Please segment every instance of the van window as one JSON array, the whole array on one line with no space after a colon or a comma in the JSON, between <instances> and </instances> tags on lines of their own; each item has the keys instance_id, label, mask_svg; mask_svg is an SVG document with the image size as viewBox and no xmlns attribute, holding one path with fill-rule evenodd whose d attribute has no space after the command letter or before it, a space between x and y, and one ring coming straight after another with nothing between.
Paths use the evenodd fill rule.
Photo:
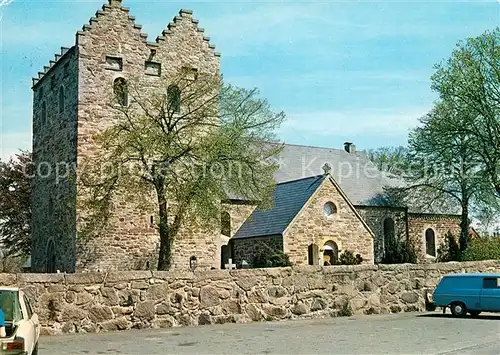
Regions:
<instances>
[{"instance_id":1,"label":"van window","mask_svg":"<svg viewBox=\"0 0 500 355\"><path fill-rule=\"evenodd\" d=\"M488 278L484 278L483 284L483 288L487 288L489 289L496 288L500 288L500 278L490 277L486 277Z\"/></svg>"}]
</instances>

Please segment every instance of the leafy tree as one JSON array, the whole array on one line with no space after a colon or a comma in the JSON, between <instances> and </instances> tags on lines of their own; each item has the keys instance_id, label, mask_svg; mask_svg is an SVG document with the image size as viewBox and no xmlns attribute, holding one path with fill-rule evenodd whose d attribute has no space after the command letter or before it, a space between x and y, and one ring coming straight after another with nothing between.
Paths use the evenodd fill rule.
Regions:
<instances>
[{"instance_id":1,"label":"leafy tree","mask_svg":"<svg viewBox=\"0 0 500 355\"><path fill-rule=\"evenodd\" d=\"M467 131L455 131L454 127L465 125L473 114L468 110L459 111L452 105L445 101L440 101L429 114L420 119L421 126L417 127L410 133L409 144L413 163L409 189L423 196L427 196L426 203L450 199L459 205L461 210L461 224L460 249L465 251L467 244L470 220L469 219L471 206L481 206L488 203L488 198L492 193L482 168L481 159L476 149L477 142Z\"/></svg>"},{"instance_id":2,"label":"leafy tree","mask_svg":"<svg viewBox=\"0 0 500 355\"><path fill-rule=\"evenodd\" d=\"M368 157L376 166L378 170L388 172L396 175L403 176L409 167L410 163L408 155L408 150L405 146L392 147L388 146L386 147L382 147L375 149L371 149L364 152Z\"/></svg>"},{"instance_id":3,"label":"leafy tree","mask_svg":"<svg viewBox=\"0 0 500 355\"><path fill-rule=\"evenodd\" d=\"M157 210L157 226L160 238L158 270L166 270L170 267L173 244L182 225L188 224L210 229L220 223L221 201L228 200L231 195L269 203L270 192L274 186L274 173L278 166L270 161L279 154L282 147L274 133L284 119L284 114L272 112L267 101L259 98L257 90L246 90L225 84L220 76L200 73L195 80L188 78L184 72L173 77L160 79L157 86L146 85L139 79L131 78L125 91L121 91L110 105L117 110L114 125L95 138L101 149L98 164L94 159L84 170L81 181L88 197L84 204L92 208L85 213L92 219L87 219L83 224L99 228L112 212L111 206L115 195L126 196L142 209ZM128 95L128 106L118 105L125 100L123 95ZM110 169L101 169L104 164Z\"/></svg>"},{"instance_id":4,"label":"leafy tree","mask_svg":"<svg viewBox=\"0 0 500 355\"><path fill-rule=\"evenodd\" d=\"M463 124L448 127L448 130L458 135L463 134L470 137L474 142L469 149L474 151L474 155L480 159L484 173L489 177L490 183L500 198L500 29L498 27L475 38L469 38L458 43L450 58L446 61L436 65L436 73L431 77L432 89L437 92L442 100L452 107L455 112L468 112L463 117Z\"/></svg>"},{"instance_id":5,"label":"leafy tree","mask_svg":"<svg viewBox=\"0 0 500 355\"><path fill-rule=\"evenodd\" d=\"M32 169L32 156L30 152L23 151L7 162L0 161L0 240L5 251L3 256L16 256L29 255L31 250L31 210L30 199L32 188L31 183Z\"/></svg>"},{"instance_id":6,"label":"leafy tree","mask_svg":"<svg viewBox=\"0 0 500 355\"><path fill-rule=\"evenodd\" d=\"M460 248L458 244L454 235L449 231L445 236L444 240L438 248L437 253L437 261L442 262L456 261L460 261L461 257L461 253Z\"/></svg>"}]
</instances>

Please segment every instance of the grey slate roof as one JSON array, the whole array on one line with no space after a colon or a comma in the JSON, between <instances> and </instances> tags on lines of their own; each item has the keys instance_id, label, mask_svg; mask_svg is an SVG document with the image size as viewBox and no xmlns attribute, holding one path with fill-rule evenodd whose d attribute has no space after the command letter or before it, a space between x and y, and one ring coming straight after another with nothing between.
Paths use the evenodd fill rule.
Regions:
<instances>
[{"instance_id":1,"label":"grey slate roof","mask_svg":"<svg viewBox=\"0 0 500 355\"><path fill-rule=\"evenodd\" d=\"M231 239L236 239L263 236L268 236L281 235L297 214L325 179L326 175L320 175L277 184L277 185L272 195L273 205L270 209L256 209L235 234Z\"/></svg>"},{"instance_id":2,"label":"grey slate roof","mask_svg":"<svg viewBox=\"0 0 500 355\"><path fill-rule=\"evenodd\" d=\"M386 205L386 200L384 196L384 186L395 186L401 182L385 173L378 170L376 167L363 152L359 152L349 153L343 149L335 149L305 146L286 144L281 154L279 162L280 167L275 176L277 183L280 183L319 175L324 173L322 168L325 163L329 164L331 168L330 174L335 180L350 200L354 205L375 206L381 206Z\"/></svg>"}]
</instances>

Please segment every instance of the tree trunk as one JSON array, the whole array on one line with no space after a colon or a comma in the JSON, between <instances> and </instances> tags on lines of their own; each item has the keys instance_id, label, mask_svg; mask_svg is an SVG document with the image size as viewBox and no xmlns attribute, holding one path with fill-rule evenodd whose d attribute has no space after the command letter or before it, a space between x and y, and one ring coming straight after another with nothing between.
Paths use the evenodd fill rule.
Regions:
<instances>
[{"instance_id":1,"label":"tree trunk","mask_svg":"<svg viewBox=\"0 0 500 355\"><path fill-rule=\"evenodd\" d=\"M171 267L172 244L173 244L171 238L169 231L168 222L167 205L165 201L159 203L159 224L160 246L158 262L158 266L157 269L163 271L167 270Z\"/></svg>"},{"instance_id":2,"label":"tree trunk","mask_svg":"<svg viewBox=\"0 0 500 355\"><path fill-rule=\"evenodd\" d=\"M460 244L460 250L461 252L465 251L468 245L469 228L468 207L468 199L464 199L462 202L461 206L462 210L461 219L461 225Z\"/></svg>"},{"instance_id":3,"label":"tree trunk","mask_svg":"<svg viewBox=\"0 0 500 355\"><path fill-rule=\"evenodd\" d=\"M171 265L171 261L173 241L172 234L169 227L168 220L167 202L165 196L164 178L160 175L157 175L154 183L157 195L159 212L159 225L160 247L158 258L158 264L157 269L161 271L165 271L169 269ZM157 171L153 170L153 174Z\"/></svg>"}]
</instances>

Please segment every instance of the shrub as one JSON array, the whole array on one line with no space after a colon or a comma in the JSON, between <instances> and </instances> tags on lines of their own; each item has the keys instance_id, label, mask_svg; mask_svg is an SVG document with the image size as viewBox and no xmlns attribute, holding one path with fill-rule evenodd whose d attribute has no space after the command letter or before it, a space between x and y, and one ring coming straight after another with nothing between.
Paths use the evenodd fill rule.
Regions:
<instances>
[{"instance_id":1,"label":"shrub","mask_svg":"<svg viewBox=\"0 0 500 355\"><path fill-rule=\"evenodd\" d=\"M291 263L289 259L289 256L281 251L271 250L267 252L266 251L262 251L254 257L252 264L253 268L261 268L280 267L284 267L291 266Z\"/></svg>"},{"instance_id":2,"label":"shrub","mask_svg":"<svg viewBox=\"0 0 500 355\"><path fill-rule=\"evenodd\" d=\"M439 245L437 252L437 262L461 261L461 254L459 245L456 239L450 231L448 231L443 242Z\"/></svg>"},{"instance_id":3,"label":"shrub","mask_svg":"<svg viewBox=\"0 0 500 355\"><path fill-rule=\"evenodd\" d=\"M338 265L356 265L360 264L363 260L360 254L356 254L356 257L353 252L348 250L344 250L346 251L343 251L339 258Z\"/></svg>"},{"instance_id":4,"label":"shrub","mask_svg":"<svg viewBox=\"0 0 500 355\"><path fill-rule=\"evenodd\" d=\"M348 317L352 316L353 313L348 301L346 300L343 304L338 314L338 316L343 317Z\"/></svg>"},{"instance_id":5,"label":"shrub","mask_svg":"<svg viewBox=\"0 0 500 355\"><path fill-rule=\"evenodd\" d=\"M388 264L413 263L417 263L417 255L416 250L411 241L406 239L394 241L388 245L384 256L381 263Z\"/></svg>"},{"instance_id":6,"label":"shrub","mask_svg":"<svg viewBox=\"0 0 500 355\"><path fill-rule=\"evenodd\" d=\"M462 253L461 260L464 261L472 261L489 260L493 259L495 260L500 259L500 237L489 237L485 238L480 238L472 239L469 243L468 248Z\"/></svg>"}]
</instances>

